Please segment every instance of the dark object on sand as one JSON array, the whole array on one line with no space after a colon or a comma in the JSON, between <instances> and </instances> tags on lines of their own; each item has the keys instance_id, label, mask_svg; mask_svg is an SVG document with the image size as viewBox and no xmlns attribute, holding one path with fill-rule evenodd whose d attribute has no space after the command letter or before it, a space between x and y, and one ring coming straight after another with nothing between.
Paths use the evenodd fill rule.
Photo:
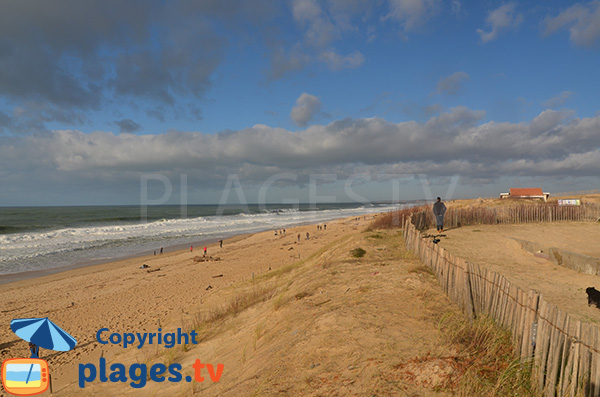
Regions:
<instances>
[{"instance_id":1,"label":"dark object on sand","mask_svg":"<svg viewBox=\"0 0 600 397\"><path fill-rule=\"evenodd\" d=\"M219 274L221 275L212 276L212 278L219 278L225 276L223 274Z\"/></svg>"},{"instance_id":2,"label":"dark object on sand","mask_svg":"<svg viewBox=\"0 0 600 397\"><path fill-rule=\"evenodd\" d=\"M209 290L213 288L210 284L206 287L206 290Z\"/></svg>"},{"instance_id":3,"label":"dark object on sand","mask_svg":"<svg viewBox=\"0 0 600 397\"><path fill-rule=\"evenodd\" d=\"M594 305L598 308L600 308L600 291L597 290L593 287L589 287L585 290L588 296L588 305Z\"/></svg>"},{"instance_id":4,"label":"dark object on sand","mask_svg":"<svg viewBox=\"0 0 600 397\"><path fill-rule=\"evenodd\" d=\"M204 257L196 256L193 258L194 262L201 262L216 261L220 261L220 257L216 257L208 256Z\"/></svg>"},{"instance_id":5,"label":"dark object on sand","mask_svg":"<svg viewBox=\"0 0 600 397\"><path fill-rule=\"evenodd\" d=\"M435 238L432 240L434 244L436 244L442 240Z\"/></svg>"}]
</instances>

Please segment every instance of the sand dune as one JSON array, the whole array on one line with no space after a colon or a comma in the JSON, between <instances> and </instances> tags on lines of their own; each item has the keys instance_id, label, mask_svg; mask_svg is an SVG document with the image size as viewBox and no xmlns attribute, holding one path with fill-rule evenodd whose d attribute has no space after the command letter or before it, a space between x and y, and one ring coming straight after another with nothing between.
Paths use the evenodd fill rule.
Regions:
<instances>
[{"instance_id":1,"label":"sand dune","mask_svg":"<svg viewBox=\"0 0 600 397\"><path fill-rule=\"evenodd\" d=\"M197 262L193 259L198 253L187 250L157 256L130 259L0 286L0 299L3 303L0 321L7 325L12 318L48 316L78 339L77 348L66 353L41 350L42 357L49 361L55 395L189 395L197 391L207 395L239 395L287 393L309 395L360 393L370 390L386 394L409 389L419 390L445 380L451 367L442 362L423 372L421 382L403 381L406 374L396 368L399 364L431 352L443 357L451 348L440 340L438 322L444 312L461 316L440 291L431 275L412 271L419 263L404 251L402 241L395 231L386 232L385 243L362 231L370 220L352 218L329 222L325 231L310 225L287 230L285 236L267 232L226 240L222 249L215 245L208 246L209 261ZM134 389L129 383L92 381L79 388L78 365L90 363L98 366L101 357L106 360L108 374L113 363L181 364L182 382L147 382L143 389ZM102 345L95 339L98 329L109 328L108 333L172 332L180 328L187 330L197 328L201 343L167 349L162 345L123 348L118 345ZM0 331L2 359L28 356L27 345L4 326ZM206 369L204 382L185 382L185 376L194 376L192 367L198 358L207 363L225 365L219 382L212 382ZM352 258L350 251L359 246L367 250L365 259ZM139 269L145 263L149 268Z\"/></svg>"}]
</instances>

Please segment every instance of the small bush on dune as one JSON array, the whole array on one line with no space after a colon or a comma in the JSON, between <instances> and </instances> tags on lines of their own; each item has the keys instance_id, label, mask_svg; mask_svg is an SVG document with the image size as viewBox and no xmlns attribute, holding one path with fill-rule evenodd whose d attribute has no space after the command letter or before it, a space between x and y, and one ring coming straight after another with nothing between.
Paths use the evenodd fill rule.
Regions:
<instances>
[{"instance_id":1,"label":"small bush on dune","mask_svg":"<svg viewBox=\"0 0 600 397\"><path fill-rule=\"evenodd\" d=\"M356 248L350 251L351 255L355 258L359 258L363 257L366 253L367 252L363 249L359 247L360 248Z\"/></svg>"}]
</instances>

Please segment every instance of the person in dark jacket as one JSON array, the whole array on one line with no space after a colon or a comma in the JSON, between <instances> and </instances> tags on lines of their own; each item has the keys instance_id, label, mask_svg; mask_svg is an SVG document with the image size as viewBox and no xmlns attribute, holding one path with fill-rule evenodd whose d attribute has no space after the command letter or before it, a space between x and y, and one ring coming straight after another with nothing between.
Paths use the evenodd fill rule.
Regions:
<instances>
[{"instance_id":1,"label":"person in dark jacket","mask_svg":"<svg viewBox=\"0 0 600 397\"><path fill-rule=\"evenodd\" d=\"M436 218L437 226L438 233L444 232L443 231L443 227L444 215L446 211L446 207L444 203L442 202L440 197L437 197L437 201L434 203L433 207L433 211Z\"/></svg>"}]
</instances>

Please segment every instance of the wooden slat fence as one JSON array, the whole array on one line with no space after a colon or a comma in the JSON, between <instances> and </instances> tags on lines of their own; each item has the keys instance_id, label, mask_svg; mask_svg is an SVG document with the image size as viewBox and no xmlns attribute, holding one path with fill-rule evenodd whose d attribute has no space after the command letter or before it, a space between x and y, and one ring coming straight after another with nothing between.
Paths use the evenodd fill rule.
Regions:
<instances>
[{"instance_id":1,"label":"wooden slat fence","mask_svg":"<svg viewBox=\"0 0 600 397\"><path fill-rule=\"evenodd\" d=\"M598 326L573 319L566 313L546 301L535 291L523 291L500 274L466 261L452 254L429 239L422 238L418 228L424 229L429 217L428 210L413 215L403 221L403 235L407 248L418 254L420 258L434 273L444 291L465 313L473 318L482 315L490 316L501 326L511 331L516 352L524 360L533 360L534 366L533 380L545 396L600 396L600 331ZM559 210L551 215L569 214L580 220L588 212L578 213ZM545 219L544 211L532 212L525 219Z\"/></svg>"},{"instance_id":2,"label":"wooden slat fence","mask_svg":"<svg viewBox=\"0 0 600 397\"><path fill-rule=\"evenodd\" d=\"M567 221L597 221L600 216L600 204L588 203L577 206L558 206L557 204L515 205L499 207L449 208L445 215L444 226L449 227L455 227L479 224L510 224ZM413 223L418 230L423 230L435 226L435 218L432 211L424 211L413 215Z\"/></svg>"}]
</instances>

